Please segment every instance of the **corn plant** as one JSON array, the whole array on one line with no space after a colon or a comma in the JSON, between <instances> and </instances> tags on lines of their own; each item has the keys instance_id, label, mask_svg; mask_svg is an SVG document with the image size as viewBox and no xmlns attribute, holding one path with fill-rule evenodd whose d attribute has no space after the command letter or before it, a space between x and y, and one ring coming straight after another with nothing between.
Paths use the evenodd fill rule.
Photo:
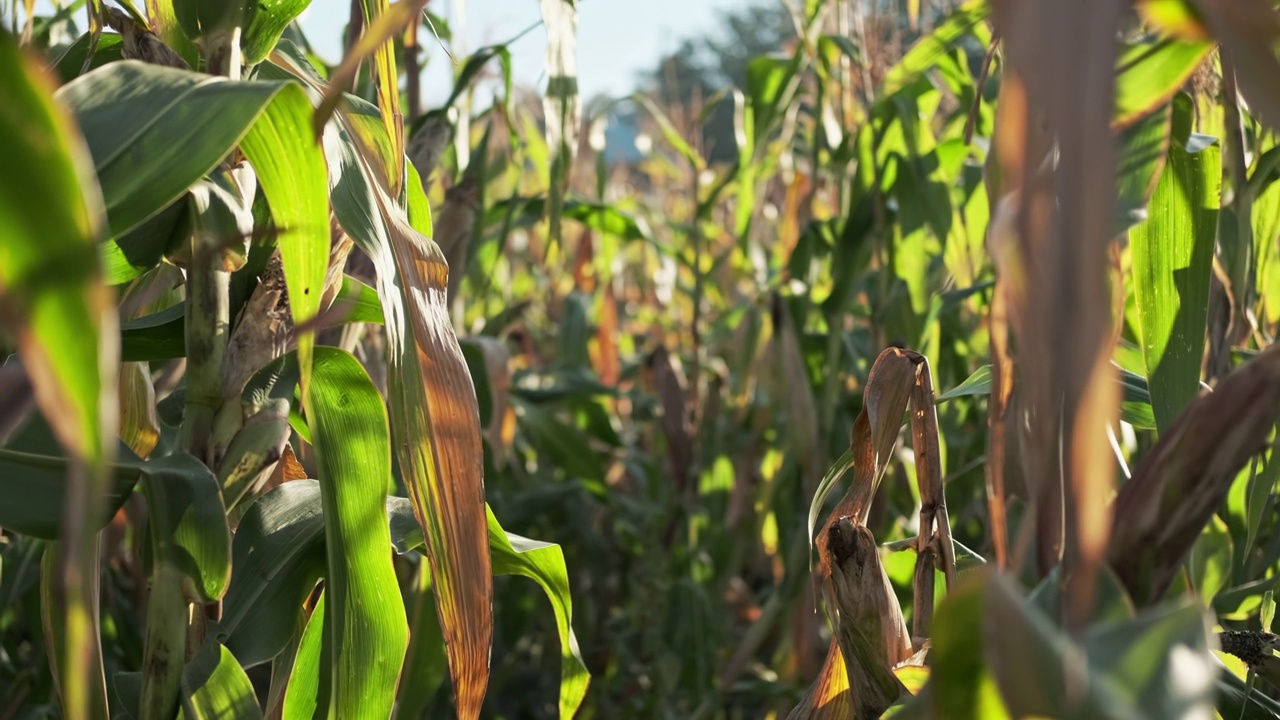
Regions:
<instances>
[{"instance_id":1,"label":"corn plant","mask_svg":"<svg viewBox=\"0 0 1280 720\"><path fill-rule=\"evenodd\" d=\"M299 45L280 37L306 3L277 6L169 3L147 6L149 17L94 2L88 8L89 30L68 45L40 52L6 33L0 39L3 92L13 102L5 116L3 246L5 326L17 351L7 362L0 521L16 573L5 573L6 605L27 620L6 629L6 652L22 672L8 678L6 711L56 705L64 717L281 716L416 716L448 670L458 716L478 717L488 681L493 573L526 575L541 584L554 604L566 668L556 705L572 715L588 684L571 629L567 574L559 548L505 533L485 504L480 413L471 375L446 311L447 273L419 173L405 156L394 43L390 41L422 5L365 3L366 33L327 83ZM380 325L383 354L359 359L340 345L345 327ZM344 91L366 55L373 57L370 101ZM355 246L374 267L367 285L344 272ZM141 636L119 643L121 629L136 629Z\"/></svg>"},{"instance_id":2,"label":"corn plant","mask_svg":"<svg viewBox=\"0 0 1280 720\"><path fill-rule=\"evenodd\" d=\"M83 34L66 8L3 35L0 87L18 110L0 115L0 315L11 356L0 372L0 714L304 716L678 718L1276 717L1276 464L1279 188L1275 126L1280 14L1266 1L786 3L782 45L705 94L642 88L632 97L583 104L576 91L576 4L541 0L548 46L545 91L531 95L512 85L512 39L458 58L448 97L423 96L417 79L449 32L417 2L353 6L343 61L326 67L292 21L304 7L165 2L115 7L90 0ZM623 118L641 138L638 162L611 163L605 141ZM650 78L681 86L689 57ZM552 606L499 577L532 577Z\"/></svg>"}]
</instances>

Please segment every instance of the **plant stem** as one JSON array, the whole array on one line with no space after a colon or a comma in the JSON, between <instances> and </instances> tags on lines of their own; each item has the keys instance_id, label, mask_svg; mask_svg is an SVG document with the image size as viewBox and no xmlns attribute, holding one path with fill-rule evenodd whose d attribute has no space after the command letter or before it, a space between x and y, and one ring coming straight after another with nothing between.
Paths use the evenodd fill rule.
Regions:
<instances>
[{"instance_id":1,"label":"plant stem","mask_svg":"<svg viewBox=\"0 0 1280 720\"><path fill-rule=\"evenodd\" d=\"M181 445L187 451L216 469L217 463L209 456L209 440L215 416L221 406L223 372L229 332L229 294L230 274L215 263L215 255L200 237L194 235L191 242L191 263L188 269L185 336L187 355L187 382L186 411L181 430Z\"/></svg>"}]
</instances>

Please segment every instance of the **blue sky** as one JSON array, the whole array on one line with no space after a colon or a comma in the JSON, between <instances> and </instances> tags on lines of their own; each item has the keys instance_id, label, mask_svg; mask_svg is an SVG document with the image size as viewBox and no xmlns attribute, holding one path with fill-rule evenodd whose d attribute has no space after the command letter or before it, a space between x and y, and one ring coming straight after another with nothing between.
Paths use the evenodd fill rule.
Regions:
<instances>
[{"instance_id":1,"label":"blue sky","mask_svg":"<svg viewBox=\"0 0 1280 720\"><path fill-rule=\"evenodd\" d=\"M654 67L658 57L675 49L682 38L715 31L718 10L748 5L748 0L579 0L579 32L578 55L580 93L586 100L597 94L623 95L631 91L637 72ZM540 20L538 0L431 0L429 6L434 14L445 17L455 33L455 50L467 54L484 45L506 41ZM302 22L303 30L322 57L333 63L341 54L341 33L347 19L349 0L314 0ZM519 83L544 87L545 31L539 26L512 45L514 79ZM447 97L452 71L449 61L436 42L422 42L428 58L423 91L424 106L429 107Z\"/></svg>"}]
</instances>

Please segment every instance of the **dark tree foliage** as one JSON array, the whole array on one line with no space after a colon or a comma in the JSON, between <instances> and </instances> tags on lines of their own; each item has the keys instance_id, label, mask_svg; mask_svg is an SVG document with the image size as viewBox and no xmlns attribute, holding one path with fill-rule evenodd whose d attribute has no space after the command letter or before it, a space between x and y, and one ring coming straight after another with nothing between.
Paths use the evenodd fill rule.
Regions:
<instances>
[{"instance_id":1,"label":"dark tree foliage","mask_svg":"<svg viewBox=\"0 0 1280 720\"><path fill-rule=\"evenodd\" d=\"M701 132L702 148L710 162L733 162L737 156L734 140L732 101L726 98L716 100L717 94L730 87L743 85L749 61L758 56L777 52L795 38L796 30L785 6L780 2L767 2L721 13L718 24L719 32L684 39L676 50L659 61L656 68L642 74L640 81L643 91L649 92L666 107L677 109L676 115L692 126L704 112L706 119ZM713 107L708 107L708 101L717 100Z\"/></svg>"}]
</instances>

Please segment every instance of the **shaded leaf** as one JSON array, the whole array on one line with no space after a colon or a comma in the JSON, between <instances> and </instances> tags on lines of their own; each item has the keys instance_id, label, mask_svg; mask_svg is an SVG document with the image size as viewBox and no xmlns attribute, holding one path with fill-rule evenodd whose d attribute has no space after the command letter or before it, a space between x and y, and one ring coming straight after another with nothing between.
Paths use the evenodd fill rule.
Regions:
<instances>
[{"instance_id":1,"label":"shaded leaf","mask_svg":"<svg viewBox=\"0 0 1280 720\"><path fill-rule=\"evenodd\" d=\"M73 463L54 446L32 447L20 433L0 452L0 526L34 537L53 540L60 536L59 530ZM106 524L132 492L135 485L147 472L164 470L138 460L122 442L117 449L118 461L110 466L103 504L97 520L86 527L95 532Z\"/></svg>"},{"instance_id":2,"label":"shaded leaf","mask_svg":"<svg viewBox=\"0 0 1280 720\"><path fill-rule=\"evenodd\" d=\"M581 656L572 626L572 601L563 553L558 545L533 540L505 532L491 510L487 509L489 542L495 574L515 574L533 579L543 588L554 609L561 644L562 670L559 705L562 719L572 717L584 698L590 678ZM421 530L414 521L409 502L402 498L389 498L387 507L393 544L398 552L405 553L423 545Z\"/></svg>"},{"instance_id":3,"label":"shaded leaf","mask_svg":"<svg viewBox=\"0 0 1280 720\"><path fill-rule=\"evenodd\" d=\"M294 632L293 620L325 571L326 559L320 484L312 479L283 483L253 502L238 526L234 539L232 560L235 571L224 599L223 639L227 647L246 668L270 661L284 649Z\"/></svg>"},{"instance_id":4,"label":"shaded leaf","mask_svg":"<svg viewBox=\"0 0 1280 720\"><path fill-rule=\"evenodd\" d=\"M73 110L85 136L103 191L111 234L117 237L146 220L183 194L196 180L210 172L246 134L281 87L278 83L230 82L225 78L127 60L103 66L72 81L60 89L56 96Z\"/></svg>"},{"instance_id":5,"label":"shaded leaf","mask_svg":"<svg viewBox=\"0 0 1280 720\"><path fill-rule=\"evenodd\" d=\"M1121 131L1118 137L1120 153L1117 171L1118 182L1117 233L1123 232L1148 218L1147 208L1150 199L1165 168L1169 152L1172 110L1170 105L1166 105Z\"/></svg>"}]
</instances>

